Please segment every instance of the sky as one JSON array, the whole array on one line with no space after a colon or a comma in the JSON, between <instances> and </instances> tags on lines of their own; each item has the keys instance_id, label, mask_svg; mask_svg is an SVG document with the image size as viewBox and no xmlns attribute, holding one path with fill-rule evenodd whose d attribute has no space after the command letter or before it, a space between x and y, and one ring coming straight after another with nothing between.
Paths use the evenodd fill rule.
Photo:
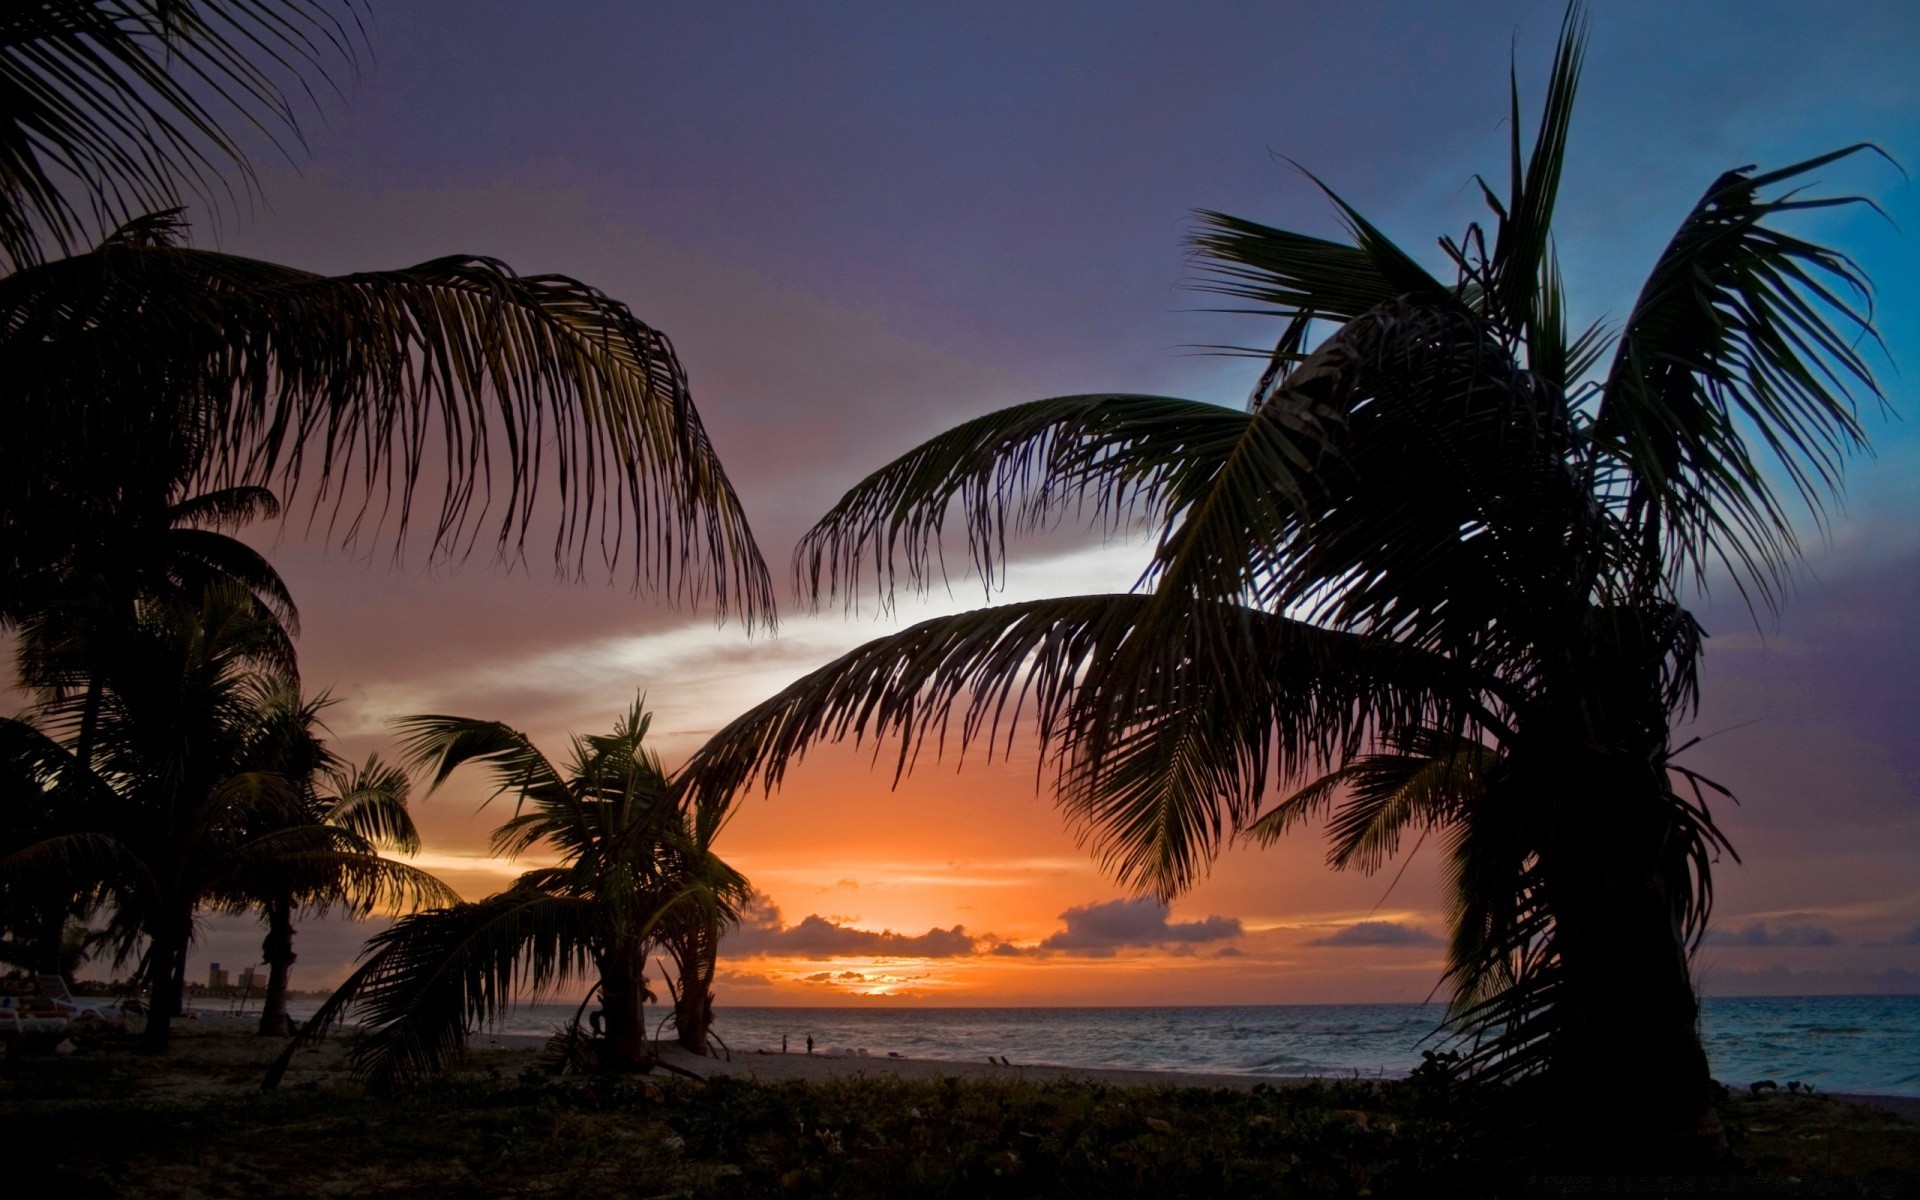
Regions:
<instances>
[{"instance_id":1,"label":"sky","mask_svg":"<svg viewBox=\"0 0 1920 1200\"><path fill-rule=\"evenodd\" d=\"M708 428L779 578L798 535L858 478L932 433L996 407L1045 396L1112 389L1242 403L1258 367L1193 347L1272 342L1265 322L1207 311L1183 247L1196 207L1336 237L1330 205L1287 160L1306 166L1438 271L1436 240L1485 217L1472 176L1504 172L1509 56L1531 121L1560 21L1558 3L777 5L673 6L421 0L375 7L367 62L307 124L307 153L263 166L259 203L199 217L199 244L334 273L472 252L594 283L674 338ZM1756 620L1724 586L1699 599L1707 626L1706 693L1685 761L1740 797L1716 810L1741 857L1718 865L1715 923L1696 965L1711 994L1920 991L1920 435L1911 373L1920 357L1919 207L1902 169L1920 164L1920 7L1622 0L1597 6L1556 228L1578 317L1620 319L1672 227L1719 172L1753 162L1774 167L1860 140L1878 142L1901 166L1863 155L1819 172L1822 189L1870 195L1884 210L1817 213L1795 229L1846 249L1874 276L1886 356L1873 352L1893 413L1868 413L1877 455L1852 464L1844 508L1811 535L1804 575L1782 618ZM1036 784L1031 757L927 764L895 790L864 749L822 747L774 796L745 798L719 846L760 892L723 954L720 1004L1300 1003L1423 1000L1439 986L1445 907L1434 853L1414 853L1375 877L1329 871L1314 833L1266 850L1235 849L1171 908L1133 898L1102 875ZM433 563L380 542L342 548L296 525L255 531L302 604L304 679L332 691L331 728L349 756L392 747L392 718L432 711L508 721L558 756L568 733L599 730L644 692L669 763L740 711L837 654L914 618L1006 599L1127 587L1141 546L1057 536L1024 549L998 596L963 578L880 617L784 604L778 635L749 634L604 577L568 583L546 561ZM527 866L486 859L485 780L462 775L415 807L429 846L419 861L476 898ZM337 982L369 927L321 921L304 927L296 986ZM256 962L257 926L210 919L194 961Z\"/></svg>"}]
</instances>

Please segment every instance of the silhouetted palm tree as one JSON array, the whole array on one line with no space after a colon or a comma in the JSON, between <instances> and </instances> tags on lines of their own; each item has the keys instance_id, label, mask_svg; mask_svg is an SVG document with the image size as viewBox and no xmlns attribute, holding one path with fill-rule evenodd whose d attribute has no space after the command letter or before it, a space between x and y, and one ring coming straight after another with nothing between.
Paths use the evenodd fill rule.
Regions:
<instances>
[{"instance_id":1,"label":"silhouetted palm tree","mask_svg":"<svg viewBox=\"0 0 1920 1200\"><path fill-rule=\"evenodd\" d=\"M273 771L260 769L258 744L279 688L295 685L280 629L243 589L216 585L194 604L181 598L144 602L130 633L98 667L97 745L87 759L75 752L85 702L81 696L43 688L32 720L0 719L0 796L8 800L0 874L12 885L64 893L96 888L122 958L144 941L141 973L152 994L145 1044L163 1051L181 1001L196 912L206 905L231 909L252 899L245 886L282 871L297 879L324 871L352 881L347 893L384 906L445 896L444 885L410 867L381 858L356 833L312 820L300 788Z\"/></svg>"},{"instance_id":2,"label":"silhouetted palm tree","mask_svg":"<svg viewBox=\"0 0 1920 1200\"><path fill-rule=\"evenodd\" d=\"M540 848L559 853L558 864L527 871L508 889L487 899L406 917L370 941L365 960L315 1015L301 1039L318 1035L352 1009L360 1013L365 1034L352 1052L356 1067L378 1085L438 1071L459 1051L472 1027L492 1021L510 1004L572 980L596 979L605 1022L604 1060L611 1067L628 1068L653 1060L644 1017L647 959L653 948L701 929L720 929L734 921L748 894L747 881L711 851L721 813L680 808L659 759L642 744L651 719L636 703L608 735L575 737L566 770L553 765L524 734L498 723L443 716L416 716L403 721L415 760L431 768L436 786L464 763L484 762L517 809L492 835L494 853L512 857ZM698 1013L710 1012L711 965L678 983ZM267 1080L272 1087L291 1058L291 1045Z\"/></svg>"},{"instance_id":3,"label":"silhouetted palm tree","mask_svg":"<svg viewBox=\"0 0 1920 1200\"><path fill-rule=\"evenodd\" d=\"M1504 199L1485 189L1496 227L1444 242L1455 278L1443 284L1329 191L1352 237L1348 246L1208 212L1196 243L1219 291L1287 323L1246 412L1156 396L1090 395L1039 401L980 417L922 445L857 485L802 543L797 572L822 593L934 576L946 514L958 505L976 566L991 579L1004 565L1006 536L1078 513L1113 526L1149 514L1164 524L1147 573L1136 592L1034 601L934 619L863 647L801 680L720 732L681 773L695 795L717 802L758 778L772 786L813 741L899 735L902 773L927 741L1005 745L1023 718L1059 769L1057 797L1121 882L1168 897L1192 884L1236 831L1268 836L1332 807L1335 863L1377 866L1411 829L1436 835L1448 851L1454 915L1449 970L1460 1025L1480 1040L1475 1065L1497 1077L1545 1071L1568 1139L1604 1148L1614 1163L1710 1153L1718 1138L1687 963L1711 905L1710 862L1724 848L1697 778L1675 769L1670 728L1695 702L1701 634L1682 593L1721 566L1755 605L1773 607L1798 548L1777 477L1817 512L1864 436L1850 390L1880 395L1855 343L1873 336L1854 263L1772 227L1774 217L1852 201L1765 194L1861 146L1767 173L1736 169L1714 180L1666 248L1619 330L1570 328L1550 226L1585 37L1578 10L1568 13L1532 152L1522 145L1516 86L1511 184ZM1271 781L1307 785L1263 816Z\"/></svg>"},{"instance_id":4,"label":"silhouetted palm tree","mask_svg":"<svg viewBox=\"0 0 1920 1200\"><path fill-rule=\"evenodd\" d=\"M296 800L290 811L270 815L273 825L254 831L256 838L288 837L290 853L262 862L258 875L232 879L227 907L237 910L257 909L267 926L261 957L268 970L259 1033L282 1037L292 1032L287 1003L294 953L294 915L321 916L336 910L360 917L399 899L411 907L458 903L458 894L422 871L411 876L411 885L398 897L383 867L362 861L389 850L409 855L419 852L421 842L407 806L411 784L405 771L371 756L357 767L346 763L327 746L319 713L331 702L326 696L303 698L295 687L280 685L265 697L260 728L247 755L253 767L284 781ZM333 842L315 844L312 826L338 830Z\"/></svg>"}]
</instances>

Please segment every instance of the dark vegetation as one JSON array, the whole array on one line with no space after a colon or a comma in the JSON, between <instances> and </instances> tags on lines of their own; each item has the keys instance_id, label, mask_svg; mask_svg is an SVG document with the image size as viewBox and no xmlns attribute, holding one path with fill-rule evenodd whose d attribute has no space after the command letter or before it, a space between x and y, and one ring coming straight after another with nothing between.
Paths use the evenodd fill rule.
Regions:
<instances>
[{"instance_id":1,"label":"dark vegetation","mask_svg":"<svg viewBox=\"0 0 1920 1200\"><path fill-rule=\"evenodd\" d=\"M1438 1078L1386 1084L1344 1083L1249 1090L1120 1088L1081 1082L841 1080L813 1084L641 1078L557 1079L532 1069L527 1053L477 1057L475 1070L387 1097L312 1079L270 1096L248 1095L257 1066L203 1067L225 1086L201 1099L170 1098L151 1084L155 1063L105 1052L9 1061L0 1088L0 1118L14 1140L13 1179L36 1176L75 1200L93 1197L376 1195L398 1197L608 1196L1081 1197L1528 1195L1527 1169L1515 1164L1514 1135ZM1719 1111L1736 1156L1729 1187L1746 1180L1769 1195L1903 1195L1920 1163L1920 1125L1825 1097L1785 1095L1723 1101Z\"/></svg>"}]
</instances>

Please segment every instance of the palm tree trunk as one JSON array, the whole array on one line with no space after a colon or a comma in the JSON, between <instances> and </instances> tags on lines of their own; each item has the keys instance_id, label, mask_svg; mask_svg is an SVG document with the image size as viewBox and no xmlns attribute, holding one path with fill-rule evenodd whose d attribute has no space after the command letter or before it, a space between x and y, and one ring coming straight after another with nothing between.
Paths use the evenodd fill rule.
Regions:
<instances>
[{"instance_id":1,"label":"palm tree trunk","mask_svg":"<svg viewBox=\"0 0 1920 1200\"><path fill-rule=\"evenodd\" d=\"M711 1052L710 1037L714 1018L712 984L716 966L718 938L696 937L671 940L670 948L680 980L674 997L676 1030L679 1044L695 1054L705 1055Z\"/></svg>"},{"instance_id":2,"label":"palm tree trunk","mask_svg":"<svg viewBox=\"0 0 1920 1200\"><path fill-rule=\"evenodd\" d=\"M1684 862L1676 862L1663 767L1597 761L1587 754L1569 777L1584 781L1573 786L1540 859L1566 988L1556 1005L1557 1030L1551 1071L1564 1126L1560 1143L1578 1166L1657 1171L1703 1169L1723 1161L1727 1145L1716 1114L1709 1065L1697 1030L1698 1012L1682 929L1687 882Z\"/></svg>"},{"instance_id":3,"label":"palm tree trunk","mask_svg":"<svg viewBox=\"0 0 1920 1200\"><path fill-rule=\"evenodd\" d=\"M269 971L258 1034L262 1036L291 1036L292 1030L287 1008L291 966L297 957L293 949L295 931L292 922L292 903L285 897L274 897L265 906L269 929L262 943L263 960Z\"/></svg>"},{"instance_id":4,"label":"palm tree trunk","mask_svg":"<svg viewBox=\"0 0 1920 1200\"><path fill-rule=\"evenodd\" d=\"M176 918L163 921L153 929L149 949L150 975L150 999L146 1025L142 1038L142 1049L148 1053L163 1054L169 1049L171 1020L183 1010L186 963L192 920L190 911L184 919Z\"/></svg>"},{"instance_id":5,"label":"palm tree trunk","mask_svg":"<svg viewBox=\"0 0 1920 1200\"><path fill-rule=\"evenodd\" d=\"M603 1065L616 1070L644 1067L653 1060L643 1007L650 994L646 988L644 947L634 950L623 948L600 959L602 1005L605 1016L605 1040L603 1048Z\"/></svg>"}]
</instances>

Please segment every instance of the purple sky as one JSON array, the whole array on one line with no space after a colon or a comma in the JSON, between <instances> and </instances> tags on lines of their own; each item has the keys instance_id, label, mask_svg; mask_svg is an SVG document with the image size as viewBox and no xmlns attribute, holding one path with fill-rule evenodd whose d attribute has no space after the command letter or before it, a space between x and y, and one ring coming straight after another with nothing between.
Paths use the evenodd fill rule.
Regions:
<instances>
[{"instance_id":1,"label":"purple sky","mask_svg":"<svg viewBox=\"0 0 1920 1200\"><path fill-rule=\"evenodd\" d=\"M1046 395L1117 388L1239 403L1255 371L1184 346L1272 340L1264 323L1200 312L1181 244L1195 206L1331 235L1329 206L1278 155L1304 163L1418 255L1482 215L1471 175L1504 171L1507 55L1514 48L1529 122L1560 19L1558 3L1245 5L681 6L419 2L381 6L369 29L375 57L311 129L311 160L265 172L265 206L201 230L201 243L329 272L398 265L456 252L495 254L523 271L572 273L612 293L676 339L704 415L778 574L797 536L851 482L923 436L997 406ZM1719 931L1701 959L1708 988L1727 991L1920 990L1920 699L1920 443L1911 378L1882 363L1889 396L1909 422L1869 421L1880 457L1857 464L1829 546L1814 538L1806 580L1783 620L1756 625L1729 595L1713 596L1701 744L1687 760L1741 795L1721 817L1747 862L1721 871ZM306 611L305 674L341 697L334 725L353 752L382 744L385 718L427 709L509 719L556 748L563 731L598 727L640 687L661 712L669 758L786 680L888 626L791 610L778 640L754 639L600 583L563 587L539 559L514 572L475 560L457 572L331 550L291 532L268 543ZM1599 4L1557 229L1578 315L1620 317L1663 239L1714 175L1749 162L1776 166L1857 140L1875 140L1910 168L1920 161L1920 6L1662 2ZM1893 363L1911 373L1920 341L1920 299L1914 193L1896 168L1862 158L1824 171L1826 189L1869 193L1891 215L1827 214L1800 227L1855 254L1873 275ZM1048 543L1016 573L1014 595L1125 586L1134 551ZM429 829L449 847L479 840L466 804L437 805ZM1203 891L1175 920L1252 917L1237 893ZM302 963L334 974L348 939L312 930ZM1413 874L1412 924L1438 929L1434 886ZM210 937L206 956L251 962L242 932ZM902 615L978 602L978 589L959 585ZM1379 954L1433 952L1410 937L1371 940ZM1090 873L1076 907L1117 898ZM797 924L808 898L777 896ZM930 912L912 932L956 921Z\"/></svg>"}]
</instances>

